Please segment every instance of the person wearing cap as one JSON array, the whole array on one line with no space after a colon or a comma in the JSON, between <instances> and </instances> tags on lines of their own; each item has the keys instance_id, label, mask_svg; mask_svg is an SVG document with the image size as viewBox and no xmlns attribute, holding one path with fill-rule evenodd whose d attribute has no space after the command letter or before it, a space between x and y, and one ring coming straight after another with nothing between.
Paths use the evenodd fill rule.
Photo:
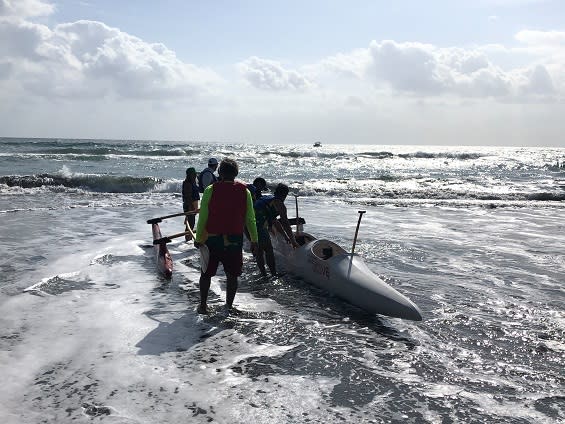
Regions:
<instances>
[{"instance_id":1,"label":"person wearing cap","mask_svg":"<svg viewBox=\"0 0 565 424\"><path fill-rule=\"evenodd\" d=\"M194 245L198 248L205 244L209 251L209 259L207 267L202 270L199 282L200 294L200 303L197 309L198 314L207 314L207 299L212 277L216 275L218 266L221 262L227 279L226 296L226 311L231 310L238 286L238 277L242 274L243 260L243 238L244 226L249 230L252 253L256 252L258 238L252 196L244 183L234 181L239 169L236 161L231 159L223 159L219 168L220 180L206 188L202 199Z\"/></svg>"},{"instance_id":2,"label":"person wearing cap","mask_svg":"<svg viewBox=\"0 0 565 424\"><path fill-rule=\"evenodd\" d=\"M186 169L186 177L182 185L183 212L197 211L200 198L199 190L196 181L197 174L195 168L191 167ZM186 231L188 231L188 226L193 232L195 225L195 214L185 216L185 221ZM186 241L191 240L192 236L188 235L184 237Z\"/></svg>"},{"instance_id":3,"label":"person wearing cap","mask_svg":"<svg viewBox=\"0 0 565 424\"><path fill-rule=\"evenodd\" d=\"M218 160L215 158L210 158L208 161L208 167L201 171L198 177L199 187L201 193L203 193L206 187L218 180L214 173L215 173L218 167Z\"/></svg>"}]
</instances>

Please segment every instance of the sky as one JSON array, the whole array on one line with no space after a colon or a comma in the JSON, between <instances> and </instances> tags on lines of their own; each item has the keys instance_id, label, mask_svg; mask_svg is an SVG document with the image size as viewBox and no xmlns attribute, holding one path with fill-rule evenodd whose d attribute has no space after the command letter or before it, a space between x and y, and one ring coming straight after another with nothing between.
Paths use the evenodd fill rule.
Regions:
<instances>
[{"instance_id":1,"label":"sky","mask_svg":"<svg viewBox=\"0 0 565 424\"><path fill-rule=\"evenodd\" d=\"M98 138L274 144L299 143L458 145L565 146L565 0L357 0L288 0L284 1L254 0L130 0L0 0L0 137Z\"/></svg>"}]
</instances>

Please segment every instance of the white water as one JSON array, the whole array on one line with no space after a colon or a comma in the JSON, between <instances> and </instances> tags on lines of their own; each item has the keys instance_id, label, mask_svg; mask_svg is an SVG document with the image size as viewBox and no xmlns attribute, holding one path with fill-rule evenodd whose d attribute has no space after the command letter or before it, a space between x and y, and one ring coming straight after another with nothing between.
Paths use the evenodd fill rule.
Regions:
<instances>
[{"instance_id":1,"label":"white water","mask_svg":"<svg viewBox=\"0 0 565 424\"><path fill-rule=\"evenodd\" d=\"M557 422L564 412L558 401L563 394L562 360L565 352L562 279L565 263L555 209L523 210L368 207L356 250L365 257L371 269L418 304L425 314L422 324L369 316L301 282L286 278L261 283L249 255L236 302L240 314L226 318L214 313L204 319L195 313L198 296L198 255L191 245L176 241L170 245L175 262L174 279L169 283L157 277L150 245L150 229L145 219L174 211L176 199L171 199L168 207L75 208L34 219L36 212L5 214L5 223L51 228L60 219L68 225L57 225L58 239L49 231L31 240L25 248L16 249L14 263L25 269L3 289L12 294L1 299L0 412L4 423L68 422L77 419L124 423L184 422L325 422L441 421L448 419L467 422L490 417L508 421ZM356 208L315 198L300 201L309 232L332 238L347 247L355 230ZM213 311L224 302L224 285L222 276L213 280L211 301ZM183 224L181 218L162 223L163 234L176 233ZM37 262L17 260L25 253Z\"/></svg>"},{"instance_id":2,"label":"white water","mask_svg":"<svg viewBox=\"0 0 565 424\"><path fill-rule=\"evenodd\" d=\"M183 146L186 156L165 156L175 146L122 142L49 141L34 143L18 140L1 148L11 153L1 156L0 218L0 424L88 422L137 423L219 422L223 423L444 422L557 423L565 420L565 300L564 287L565 264L562 171L551 168L564 149L451 148L395 146L373 146L324 146L323 151L301 146ZM155 269L148 218L180 211L180 199L174 193L186 166L205 162L207 156L236 156L245 180L262 174L272 184L284 180L298 193L307 232L333 240L349 250L360 208L365 211L356 249L372 271L420 306L425 320L417 323L369 315L289 276L262 282L248 254L236 301L237 313L226 318L216 313L225 296L224 276L213 279L210 316L198 317L198 254L191 245L176 241L170 245L176 268L172 282L161 280ZM182 231L182 217L162 223L164 235ZM52 186L43 179L68 178ZM14 184L24 175L28 188ZM290 217L294 216L294 204L289 200Z\"/></svg>"}]
</instances>

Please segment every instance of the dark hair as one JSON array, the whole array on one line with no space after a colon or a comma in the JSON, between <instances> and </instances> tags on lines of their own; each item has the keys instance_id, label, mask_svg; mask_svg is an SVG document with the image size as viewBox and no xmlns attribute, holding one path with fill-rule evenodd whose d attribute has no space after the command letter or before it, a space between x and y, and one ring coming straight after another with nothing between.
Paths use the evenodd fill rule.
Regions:
<instances>
[{"instance_id":1,"label":"dark hair","mask_svg":"<svg viewBox=\"0 0 565 424\"><path fill-rule=\"evenodd\" d=\"M275 197L285 197L288 195L289 191L289 189L287 185L282 183L279 183L276 188L274 194Z\"/></svg>"},{"instance_id":2,"label":"dark hair","mask_svg":"<svg viewBox=\"0 0 565 424\"><path fill-rule=\"evenodd\" d=\"M229 179L234 179L238 175L239 171L238 165L236 161L232 159L226 158L221 161L219 166L218 173L220 176Z\"/></svg>"},{"instance_id":3,"label":"dark hair","mask_svg":"<svg viewBox=\"0 0 565 424\"><path fill-rule=\"evenodd\" d=\"M253 184L258 190L263 190L266 188L267 184L265 179L261 177L258 177L254 179Z\"/></svg>"}]
</instances>

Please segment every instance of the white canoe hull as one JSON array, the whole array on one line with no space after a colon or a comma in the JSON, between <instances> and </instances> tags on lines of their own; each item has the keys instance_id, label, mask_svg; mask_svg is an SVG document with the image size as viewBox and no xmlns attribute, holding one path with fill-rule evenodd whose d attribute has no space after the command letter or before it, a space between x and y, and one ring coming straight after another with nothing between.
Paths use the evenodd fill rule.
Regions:
<instances>
[{"instance_id":1,"label":"white canoe hull","mask_svg":"<svg viewBox=\"0 0 565 424\"><path fill-rule=\"evenodd\" d=\"M306 237L305 244L298 248L294 249L278 234L272 235L273 248L277 257L277 266L281 265L287 271L303 279L307 282L324 289L342 299L371 313L412 320L422 320L422 316L418 307L406 297L390 286L372 272L357 254L352 255L336 244L328 240L322 239L317 239L306 233L301 233ZM321 253L323 248L332 250L332 256L325 259Z\"/></svg>"}]
</instances>

